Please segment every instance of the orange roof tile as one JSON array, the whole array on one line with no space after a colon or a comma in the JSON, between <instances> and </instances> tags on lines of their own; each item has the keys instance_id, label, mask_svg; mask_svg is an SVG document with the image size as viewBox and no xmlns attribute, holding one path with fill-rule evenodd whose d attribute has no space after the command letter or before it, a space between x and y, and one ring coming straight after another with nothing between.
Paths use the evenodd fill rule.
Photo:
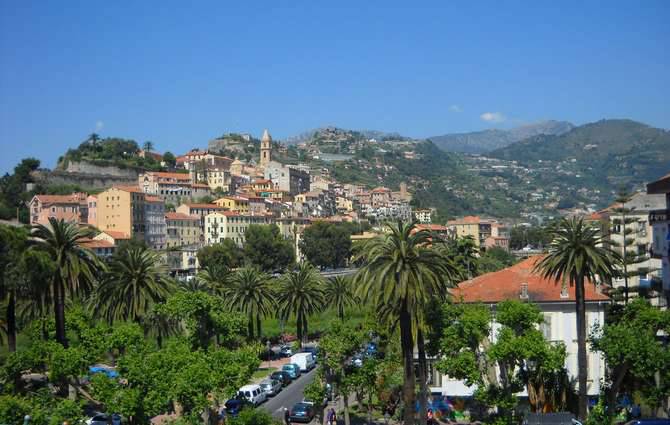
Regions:
<instances>
[{"instance_id":1,"label":"orange roof tile","mask_svg":"<svg viewBox=\"0 0 670 425\"><path fill-rule=\"evenodd\" d=\"M385 187L378 187L376 188L375 188L370 192L375 193L386 193L391 192L390 189L389 189Z\"/></svg>"},{"instance_id":2,"label":"orange roof tile","mask_svg":"<svg viewBox=\"0 0 670 425\"><path fill-rule=\"evenodd\" d=\"M181 213L171 212L167 212L165 215L166 219L175 220L200 220L200 218L196 216Z\"/></svg>"},{"instance_id":3,"label":"orange roof tile","mask_svg":"<svg viewBox=\"0 0 670 425\"><path fill-rule=\"evenodd\" d=\"M179 180L184 180L188 179L189 180L191 179L190 175L186 173L166 172L147 172L147 174L150 174L159 177L167 178L171 178Z\"/></svg>"},{"instance_id":4,"label":"orange roof tile","mask_svg":"<svg viewBox=\"0 0 670 425\"><path fill-rule=\"evenodd\" d=\"M224 208L212 203L213 204L205 203L184 203L184 205L186 205L190 208L195 208L206 209L204 208L223 210Z\"/></svg>"},{"instance_id":5,"label":"orange roof tile","mask_svg":"<svg viewBox=\"0 0 670 425\"><path fill-rule=\"evenodd\" d=\"M44 204L78 204L80 201L80 199L72 195L45 195L39 194L34 197Z\"/></svg>"},{"instance_id":6,"label":"orange roof tile","mask_svg":"<svg viewBox=\"0 0 670 425\"><path fill-rule=\"evenodd\" d=\"M105 230L101 232L104 233L116 240L124 240L131 239L129 235L128 235L123 232L107 230Z\"/></svg>"},{"instance_id":7,"label":"orange roof tile","mask_svg":"<svg viewBox=\"0 0 670 425\"><path fill-rule=\"evenodd\" d=\"M417 223L416 228L420 230L428 230L430 231L443 232L451 230L447 227L442 225L434 224L418 224Z\"/></svg>"},{"instance_id":8,"label":"orange roof tile","mask_svg":"<svg viewBox=\"0 0 670 425\"><path fill-rule=\"evenodd\" d=\"M116 246L112 243L106 240L84 239L81 240L81 245L85 247L90 249L97 248L112 248Z\"/></svg>"},{"instance_id":9,"label":"orange roof tile","mask_svg":"<svg viewBox=\"0 0 670 425\"><path fill-rule=\"evenodd\" d=\"M116 189L122 191L133 193L143 193L141 189L137 186L114 186L111 188Z\"/></svg>"},{"instance_id":10,"label":"orange roof tile","mask_svg":"<svg viewBox=\"0 0 670 425\"><path fill-rule=\"evenodd\" d=\"M194 187L209 188L209 185L205 184L195 183L190 186Z\"/></svg>"},{"instance_id":11,"label":"orange roof tile","mask_svg":"<svg viewBox=\"0 0 670 425\"><path fill-rule=\"evenodd\" d=\"M543 255L535 255L512 266L499 271L485 274L461 283L452 292L455 300L461 299L465 302L473 302L496 303L506 300L513 299L519 300L522 282L527 284L529 301L534 302L575 302L575 286L568 286L568 296L561 299L561 285L560 281L545 279L539 274L533 271L535 264L542 259ZM608 301L609 297L602 293L597 292L593 284L585 281L585 296L587 301Z\"/></svg>"},{"instance_id":12,"label":"orange roof tile","mask_svg":"<svg viewBox=\"0 0 670 425\"><path fill-rule=\"evenodd\" d=\"M145 201L155 203L160 203L164 201L160 198L161 197L151 195L146 195L145 197Z\"/></svg>"}]
</instances>

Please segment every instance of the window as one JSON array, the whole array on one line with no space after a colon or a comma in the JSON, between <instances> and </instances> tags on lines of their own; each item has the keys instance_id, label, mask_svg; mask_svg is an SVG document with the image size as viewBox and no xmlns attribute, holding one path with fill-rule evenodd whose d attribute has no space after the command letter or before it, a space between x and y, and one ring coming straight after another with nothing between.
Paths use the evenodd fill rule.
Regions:
<instances>
[{"instance_id":1,"label":"window","mask_svg":"<svg viewBox=\"0 0 670 425\"><path fill-rule=\"evenodd\" d=\"M640 255L645 255L647 250L646 247L646 245L642 244L641 244L637 246L637 254Z\"/></svg>"},{"instance_id":2,"label":"window","mask_svg":"<svg viewBox=\"0 0 670 425\"><path fill-rule=\"evenodd\" d=\"M540 325L540 329L542 333L545 340L550 341L552 340L552 318L550 314L544 314L544 320L542 324Z\"/></svg>"}]
</instances>

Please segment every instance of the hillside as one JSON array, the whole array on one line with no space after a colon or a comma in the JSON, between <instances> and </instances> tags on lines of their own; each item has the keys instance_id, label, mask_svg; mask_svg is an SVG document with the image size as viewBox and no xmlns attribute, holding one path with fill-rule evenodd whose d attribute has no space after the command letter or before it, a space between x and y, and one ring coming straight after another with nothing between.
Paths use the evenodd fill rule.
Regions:
<instances>
[{"instance_id":1,"label":"hillside","mask_svg":"<svg viewBox=\"0 0 670 425\"><path fill-rule=\"evenodd\" d=\"M438 136L434 136L429 138L435 144L442 149L447 151L474 154L485 153L537 135L545 134L552 135L558 135L569 131L574 127L570 122L560 121L548 120L522 126L507 130L493 129L475 132L449 134Z\"/></svg>"},{"instance_id":2,"label":"hillside","mask_svg":"<svg viewBox=\"0 0 670 425\"><path fill-rule=\"evenodd\" d=\"M504 160L514 160L526 166L543 162L545 167L572 171L576 175L596 186L612 188L621 185L640 185L667 173L670 166L670 132L630 120L619 119L615 120L604 120L580 126L562 135L538 135L491 152L490 156Z\"/></svg>"}]
</instances>

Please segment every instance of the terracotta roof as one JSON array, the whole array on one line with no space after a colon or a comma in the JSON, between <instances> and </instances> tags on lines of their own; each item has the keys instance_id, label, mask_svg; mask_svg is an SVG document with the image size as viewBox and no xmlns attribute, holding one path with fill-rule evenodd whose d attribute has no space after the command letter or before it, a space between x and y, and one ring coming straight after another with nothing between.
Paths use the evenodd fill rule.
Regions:
<instances>
[{"instance_id":1,"label":"terracotta roof","mask_svg":"<svg viewBox=\"0 0 670 425\"><path fill-rule=\"evenodd\" d=\"M445 226L436 224L418 224L417 223L416 228L420 230L425 230L441 232L449 231L449 228Z\"/></svg>"},{"instance_id":2,"label":"terracotta roof","mask_svg":"<svg viewBox=\"0 0 670 425\"><path fill-rule=\"evenodd\" d=\"M143 193L139 186L114 186L113 189L116 189L122 191L133 193Z\"/></svg>"},{"instance_id":3,"label":"terracotta roof","mask_svg":"<svg viewBox=\"0 0 670 425\"><path fill-rule=\"evenodd\" d=\"M263 184L272 183L272 180L268 179L255 179L257 180L253 181L253 184Z\"/></svg>"},{"instance_id":4,"label":"terracotta roof","mask_svg":"<svg viewBox=\"0 0 670 425\"><path fill-rule=\"evenodd\" d=\"M45 195L39 194L34 197L44 204L78 204L81 200L79 198L72 195Z\"/></svg>"},{"instance_id":5,"label":"terracotta roof","mask_svg":"<svg viewBox=\"0 0 670 425\"><path fill-rule=\"evenodd\" d=\"M182 165L185 161L185 159L186 159L184 155L176 157L176 163L179 164L181 163Z\"/></svg>"},{"instance_id":6,"label":"terracotta roof","mask_svg":"<svg viewBox=\"0 0 670 425\"><path fill-rule=\"evenodd\" d=\"M116 246L112 243L106 240L84 239L82 240L81 241L81 245L87 248L112 248Z\"/></svg>"},{"instance_id":7,"label":"terracotta roof","mask_svg":"<svg viewBox=\"0 0 670 425\"><path fill-rule=\"evenodd\" d=\"M664 176L653 182L647 184L647 194L657 194L670 193L670 172Z\"/></svg>"},{"instance_id":8,"label":"terracotta roof","mask_svg":"<svg viewBox=\"0 0 670 425\"><path fill-rule=\"evenodd\" d=\"M221 210L225 207L221 207L215 204L205 203L184 203L184 205L186 205L190 208L199 208L203 209L204 208L213 209L217 209Z\"/></svg>"},{"instance_id":9,"label":"terracotta roof","mask_svg":"<svg viewBox=\"0 0 670 425\"><path fill-rule=\"evenodd\" d=\"M561 282L542 278L538 273L533 272L534 265L544 256L535 255L512 266L496 272L489 273L461 283L452 292L455 300L461 299L465 302L474 302L495 303L510 299L519 300L522 283L527 283L528 300L532 302L575 302L575 287L568 284L568 294L567 298L561 298ZM602 293L597 292L593 284L587 281L585 285L585 296L587 301L608 301L609 297Z\"/></svg>"},{"instance_id":10,"label":"terracotta roof","mask_svg":"<svg viewBox=\"0 0 670 425\"><path fill-rule=\"evenodd\" d=\"M481 221L482 221L480 217L478 216L466 216L461 219L457 219L448 221L448 224L452 225L459 224L477 224Z\"/></svg>"},{"instance_id":11,"label":"terracotta roof","mask_svg":"<svg viewBox=\"0 0 670 425\"><path fill-rule=\"evenodd\" d=\"M180 180L188 179L189 180L191 179L190 175L186 173L164 172L147 172L147 174L153 175L158 177L169 178Z\"/></svg>"},{"instance_id":12,"label":"terracotta roof","mask_svg":"<svg viewBox=\"0 0 670 425\"><path fill-rule=\"evenodd\" d=\"M127 235L123 232L107 230L105 230L101 232L104 233L116 240L124 240L131 239L129 235Z\"/></svg>"},{"instance_id":13,"label":"terracotta roof","mask_svg":"<svg viewBox=\"0 0 670 425\"><path fill-rule=\"evenodd\" d=\"M391 192L390 189L389 189L385 187L377 187L372 190L371 193L386 193Z\"/></svg>"},{"instance_id":14,"label":"terracotta roof","mask_svg":"<svg viewBox=\"0 0 670 425\"><path fill-rule=\"evenodd\" d=\"M166 219L177 220L200 220L200 218L196 216L181 213L171 212L167 212L165 215Z\"/></svg>"},{"instance_id":15,"label":"terracotta roof","mask_svg":"<svg viewBox=\"0 0 670 425\"><path fill-rule=\"evenodd\" d=\"M190 186L194 187L209 188L209 185L205 184L195 183Z\"/></svg>"},{"instance_id":16,"label":"terracotta roof","mask_svg":"<svg viewBox=\"0 0 670 425\"><path fill-rule=\"evenodd\" d=\"M145 198L146 201L156 203L162 203L163 201L160 197L151 195L146 195Z\"/></svg>"},{"instance_id":17,"label":"terracotta roof","mask_svg":"<svg viewBox=\"0 0 670 425\"><path fill-rule=\"evenodd\" d=\"M229 196L225 196L221 198L220 197L217 201L223 200L224 199L238 201L248 201L249 199L245 197L233 195Z\"/></svg>"}]
</instances>

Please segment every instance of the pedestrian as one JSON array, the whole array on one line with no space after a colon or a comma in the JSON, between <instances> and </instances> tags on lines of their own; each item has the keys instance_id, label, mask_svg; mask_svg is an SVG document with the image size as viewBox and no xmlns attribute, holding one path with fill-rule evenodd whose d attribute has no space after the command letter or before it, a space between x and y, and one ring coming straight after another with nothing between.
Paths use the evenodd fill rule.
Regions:
<instances>
[{"instance_id":1,"label":"pedestrian","mask_svg":"<svg viewBox=\"0 0 670 425\"><path fill-rule=\"evenodd\" d=\"M290 418L290 414L288 409L286 408L284 408L284 419L285 425L290 425L291 423Z\"/></svg>"},{"instance_id":2,"label":"pedestrian","mask_svg":"<svg viewBox=\"0 0 670 425\"><path fill-rule=\"evenodd\" d=\"M332 425L337 425L337 417L336 412L334 408L331 408L332 412Z\"/></svg>"}]
</instances>

